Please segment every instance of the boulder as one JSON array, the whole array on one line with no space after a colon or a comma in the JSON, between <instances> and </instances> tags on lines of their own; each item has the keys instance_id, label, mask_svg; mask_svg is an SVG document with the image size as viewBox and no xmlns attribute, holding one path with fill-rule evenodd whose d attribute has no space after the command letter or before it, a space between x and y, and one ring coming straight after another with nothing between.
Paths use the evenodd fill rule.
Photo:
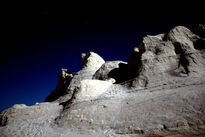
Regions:
<instances>
[{"instance_id":1,"label":"boulder","mask_svg":"<svg viewBox=\"0 0 205 137\"><path fill-rule=\"evenodd\" d=\"M75 102L88 101L93 100L99 98L99 96L106 92L109 87L113 84L114 81L115 83L114 79L112 79L107 81L97 80L82 80L79 86L77 91L74 96L75 100Z\"/></svg>"},{"instance_id":2,"label":"boulder","mask_svg":"<svg viewBox=\"0 0 205 137\"><path fill-rule=\"evenodd\" d=\"M96 72L93 77L93 79L104 80L111 78L117 79L117 74L119 77L120 73L119 75L120 72L112 75L111 73L114 71L119 69L120 65L121 64L125 64L125 65L128 63L121 61L107 61L109 62L105 62Z\"/></svg>"}]
</instances>

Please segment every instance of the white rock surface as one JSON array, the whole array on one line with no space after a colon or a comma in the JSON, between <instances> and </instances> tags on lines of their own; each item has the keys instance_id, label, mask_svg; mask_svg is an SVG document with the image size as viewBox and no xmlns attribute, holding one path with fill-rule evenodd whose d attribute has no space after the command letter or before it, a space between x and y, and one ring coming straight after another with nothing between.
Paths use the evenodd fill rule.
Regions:
<instances>
[{"instance_id":1,"label":"white rock surface","mask_svg":"<svg viewBox=\"0 0 205 137\"><path fill-rule=\"evenodd\" d=\"M105 62L99 55L93 52L90 52L86 54L84 52L81 56L82 62L82 69L73 75L73 77L70 83L65 92L68 94L64 96L59 98L59 99L55 101L61 103L66 101L70 99L71 99L74 89L79 86L81 81L87 79L92 79L92 78L95 73Z\"/></svg>"},{"instance_id":2,"label":"white rock surface","mask_svg":"<svg viewBox=\"0 0 205 137\"><path fill-rule=\"evenodd\" d=\"M178 76L195 75L205 76L205 61L204 52L203 48L199 49L196 49L197 45L196 41L201 40L201 38L193 33L185 27L179 26L174 28L166 35L163 34L155 36L148 36L144 37L142 42L139 47L139 52L134 50L128 63L129 69L131 72L131 76L135 75L134 76L132 80L128 81L124 84L134 86L137 88L142 88L146 86L152 86L155 82L159 80L159 82L165 83L171 79L176 78L172 76ZM134 71L133 68L137 68Z\"/></svg>"},{"instance_id":3,"label":"white rock surface","mask_svg":"<svg viewBox=\"0 0 205 137\"><path fill-rule=\"evenodd\" d=\"M86 101L97 99L99 96L106 92L108 88L112 85L113 81L113 80L108 81L94 80L82 80L80 84L79 88L75 95L75 102Z\"/></svg>"},{"instance_id":4,"label":"white rock surface","mask_svg":"<svg viewBox=\"0 0 205 137\"><path fill-rule=\"evenodd\" d=\"M25 137L29 136L44 137L88 137L128 137L132 136L139 137L205 137L205 47L203 35L203 26L200 26L194 34L185 27L179 26L174 28L167 34L162 34L155 36L145 36L139 47L134 49L130 56L128 63L118 61L110 62L105 62L100 56L95 53L82 54L82 59L83 65L82 70L74 74L70 74L62 70L58 83L55 91L55 95L57 91L64 91L57 100L49 103L37 103L32 106L27 106L22 104L14 106L0 113L0 137ZM64 88L67 76L71 79Z\"/></svg>"}]
</instances>

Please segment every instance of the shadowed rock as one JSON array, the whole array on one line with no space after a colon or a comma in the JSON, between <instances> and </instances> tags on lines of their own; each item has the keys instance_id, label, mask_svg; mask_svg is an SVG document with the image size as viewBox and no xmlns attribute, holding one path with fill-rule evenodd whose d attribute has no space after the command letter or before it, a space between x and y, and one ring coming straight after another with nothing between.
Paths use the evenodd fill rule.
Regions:
<instances>
[{"instance_id":1,"label":"shadowed rock","mask_svg":"<svg viewBox=\"0 0 205 137\"><path fill-rule=\"evenodd\" d=\"M117 82L118 84L118 81L117 74L119 78L120 76L119 77L120 73L121 72L114 72L112 71L116 71L120 68L121 64L125 64L125 65L128 63L121 61L107 61L109 62L105 62L96 72L93 77L93 79L105 80L110 78L114 78Z\"/></svg>"},{"instance_id":2,"label":"shadowed rock","mask_svg":"<svg viewBox=\"0 0 205 137\"><path fill-rule=\"evenodd\" d=\"M62 69L59 77L58 80L56 88L53 92L52 90L50 95L46 97L45 102L49 102L54 101L60 97L61 96L65 95L66 93L67 87L69 86L71 79L72 81L73 75L66 69Z\"/></svg>"}]
</instances>

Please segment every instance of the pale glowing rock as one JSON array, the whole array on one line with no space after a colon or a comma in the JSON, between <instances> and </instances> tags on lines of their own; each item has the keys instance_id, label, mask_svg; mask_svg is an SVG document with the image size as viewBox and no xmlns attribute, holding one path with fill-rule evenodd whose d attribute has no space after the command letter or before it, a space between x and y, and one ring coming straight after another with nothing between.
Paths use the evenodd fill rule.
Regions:
<instances>
[{"instance_id":1,"label":"pale glowing rock","mask_svg":"<svg viewBox=\"0 0 205 137\"><path fill-rule=\"evenodd\" d=\"M112 85L113 81L113 80L108 81L94 80L82 80L80 84L79 89L75 96L76 101L86 101L96 99L101 95L106 92L108 88Z\"/></svg>"},{"instance_id":2,"label":"pale glowing rock","mask_svg":"<svg viewBox=\"0 0 205 137\"><path fill-rule=\"evenodd\" d=\"M81 55L82 61L82 69L76 73L70 74L67 69L62 69L59 78L55 91L50 94L53 102L41 103L37 103L32 106L27 106L23 104L16 105L0 113L0 136L5 137L25 137L29 136L50 137L55 137L59 136L64 137L97 137L103 137L107 136L122 137L134 136L141 137L154 137L161 136L165 137L178 136L182 137L205 136L205 63L205 54L204 25L200 25L194 35L189 29L182 26L175 27L166 34L161 34L154 36L147 35L142 41L138 48L134 48L127 63L120 61L113 61L105 62L98 54L91 52Z\"/></svg>"}]
</instances>

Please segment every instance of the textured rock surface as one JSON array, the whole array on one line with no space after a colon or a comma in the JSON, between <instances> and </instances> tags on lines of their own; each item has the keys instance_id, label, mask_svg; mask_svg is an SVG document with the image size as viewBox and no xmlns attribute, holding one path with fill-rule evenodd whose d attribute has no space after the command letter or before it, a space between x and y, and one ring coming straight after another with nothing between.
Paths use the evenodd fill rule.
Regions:
<instances>
[{"instance_id":1,"label":"textured rock surface","mask_svg":"<svg viewBox=\"0 0 205 137\"><path fill-rule=\"evenodd\" d=\"M117 82L117 83L121 82L121 80L124 74L122 73L127 73L124 71L127 71L120 66L126 66L127 64L126 62L120 61L107 61L109 62L105 62L96 72L93 77L93 79L105 80L110 78L114 78Z\"/></svg>"},{"instance_id":2,"label":"textured rock surface","mask_svg":"<svg viewBox=\"0 0 205 137\"><path fill-rule=\"evenodd\" d=\"M101 95L106 92L106 91L112 84L112 82L108 81L92 80L82 80L79 86L75 95L74 94L75 102L87 101L96 99Z\"/></svg>"},{"instance_id":3,"label":"textured rock surface","mask_svg":"<svg viewBox=\"0 0 205 137\"><path fill-rule=\"evenodd\" d=\"M136 80L131 80L127 82L129 86L130 85L138 87L138 88L147 86L148 87L154 85L158 80L162 83L167 83L165 82L171 79L176 79L172 76L183 76L187 75L204 76L205 74L204 68L205 68L204 48L204 44L200 45L199 49L196 41L203 39L194 34L187 28L180 26L174 28L166 35L162 34L155 36L148 36L144 37L142 42L139 47L139 50L133 52L131 56L131 60L135 60L136 64L134 64L136 69L134 69L134 75L131 69L131 74L135 76L134 79ZM129 66L129 61L128 64Z\"/></svg>"},{"instance_id":4,"label":"textured rock surface","mask_svg":"<svg viewBox=\"0 0 205 137\"><path fill-rule=\"evenodd\" d=\"M99 55L93 52L90 52L86 54L84 52L81 56L82 62L82 69L78 72L74 74L73 73L73 77L70 82L70 83L67 87L67 88L64 92L68 93L65 96L61 97L57 100L55 101L61 103L66 101L70 99L71 99L74 89L79 85L82 80L88 79L92 79L92 78L94 74L105 62Z\"/></svg>"},{"instance_id":5,"label":"textured rock surface","mask_svg":"<svg viewBox=\"0 0 205 137\"><path fill-rule=\"evenodd\" d=\"M195 28L194 33L195 33L202 38L205 38L205 25L204 24L200 24Z\"/></svg>"},{"instance_id":6,"label":"textured rock surface","mask_svg":"<svg viewBox=\"0 0 205 137\"><path fill-rule=\"evenodd\" d=\"M54 137L59 136L63 137L70 136L80 136L84 137L91 136L95 137L114 136L129 137L127 136L144 137L201 137L205 136L205 58L204 30L204 25L200 25L193 33L188 29L182 26L175 27L166 34L162 34L155 36L145 36L138 48L134 48L127 63L120 61L115 61L105 62L100 56L95 53L82 54L82 70L71 75L66 69L62 69L56 88L45 100L54 102L41 103L32 106L16 105L4 111L0 115L0 136L4 137L17 136L45 136Z\"/></svg>"},{"instance_id":7,"label":"textured rock surface","mask_svg":"<svg viewBox=\"0 0 205 137\"><path fill-rule=\"evenodd\" d=\"M66 69L62 69L59 77L58 80L56 88L53 92L52 90L50 95L46 97L45 101L48 102L54 101L60 97L61 96L62 96L66 94L67 87L71 84L70 83L73 77L73 75L69 73L70 72Z\"/></svg>"},{"instance_id":8,"label":"textured rock surface","mask_svg":"<svg viewBox=\"0 0 205 137\"><path fill-rule=\"evenodd\" d=\"M105 80L109 78L109 76L108 76L110 71L112 71L114 69L119 68L119 64L121 63L125 63L126 65L126 62L120 61L107 61L109 62L105 62L96 72L93 77L93 79Z\"/></svg>"}]
</instances>

